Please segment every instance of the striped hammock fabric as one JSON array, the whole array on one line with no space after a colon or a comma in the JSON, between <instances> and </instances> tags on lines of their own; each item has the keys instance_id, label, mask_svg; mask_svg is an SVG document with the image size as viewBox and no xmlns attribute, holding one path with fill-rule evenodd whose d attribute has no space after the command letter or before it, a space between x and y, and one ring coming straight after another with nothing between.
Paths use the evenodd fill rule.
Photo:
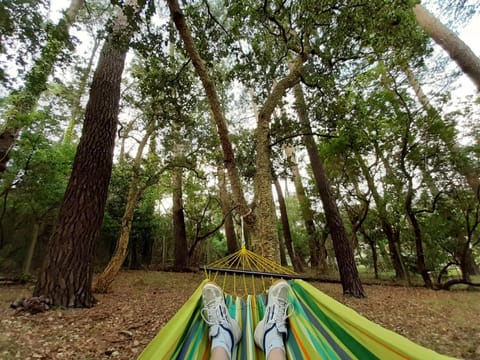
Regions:
<instances>
[{"instance_id":1,"label":"striped hammock fabric","mask_svg":"<svg viewBox=\"0 0 480 360\"><path fill-rule=\"evenodd\" d=\"M306 282L298 279L289 282L291 286L290 300L293 310L289 320L289 335L286 341L287 359L406 359L433 360L452 359L416 344L409 340L366 319L353 310L343 305ZM166 324L138 358L140 360L185 359L210 359L210 343L208 337L208 328L201 316L202 304L201 295L205 280L170 321ZM245 298L226 295L226 302L231 316L237 319L243 332L240 342L234 349L232 359L252 360L256 359L265 360L263 352L255 346L253 335L255 326L263 317L266 305L266 295L249 295Z\"/></svg>"}]
</instances>

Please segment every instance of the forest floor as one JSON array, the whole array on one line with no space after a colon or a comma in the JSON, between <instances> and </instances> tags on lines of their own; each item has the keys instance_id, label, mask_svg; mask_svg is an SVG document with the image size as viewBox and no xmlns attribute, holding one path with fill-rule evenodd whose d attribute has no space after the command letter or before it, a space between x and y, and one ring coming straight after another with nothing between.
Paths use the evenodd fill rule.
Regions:
<instances>
[{"instance_id":1,"label":"forest floor","mask_svg":"<svg viewBox=\"0 0 480 360\"><path fill-rule=\"evenodd\" d=\"M58 309L32 315L25 313L17 313L8 306L19 297L32 295L33 284L0 286L0 360L19 359L25 360L42 359L135 359L198 286L203 278L204 274L143 271L130 271L121 273L115 282L111 293L97 296L98 303L91 309ZM340 284L313 282L314 286L375 322L435 351L455 357L469 359L480 359L480 292L460 290L446 291L433 291L424 289L382 285L366 285L367 299L343 298Z\"/></svg>"}]
</instances>

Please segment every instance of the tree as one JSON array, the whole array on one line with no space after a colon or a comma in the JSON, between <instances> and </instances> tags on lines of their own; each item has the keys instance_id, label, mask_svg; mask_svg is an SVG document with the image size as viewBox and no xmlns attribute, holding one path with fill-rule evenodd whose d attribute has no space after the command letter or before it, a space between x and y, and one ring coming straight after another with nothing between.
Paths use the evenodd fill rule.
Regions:
<instances>
[{"instance_id":1,"label":"tree","mask_svg":"<svg viewBox=\"0 0 480 360\"><path fill-rule=\"evenodd\" d=\"M310 201L305 192L300 175L293 147L287 145L285 148L285 153L292 175L297 197L303 217L306 231L309 237L310 257L310 264L313 269L317 269L321 272L326 271L327 264L326 263L326 255L325 244L320 242L318 238L318 234L315 228L314 217Z\"/></svg>"},{"instance_id":2,"label":"tree","mask_svg":"<svg viewBox=\"0 0 480 360\"><path fill-rule=\"evenodd\" d=\"M101 227L112 168L113 151L118 117L121 77L130 40L133 34L134 26L129 26L129 20L126 14L137 15L139 10L136 3L125 5L124 13L119 14L114 22L113 31L109 36L103 47L92 82L89 99L86 108L82 134L75 157L70 178L67 187L56 226L49 240L48 249L33 294L37 296L44 295L52 300L52 304L70 307L91 307L95 302L92 292L92 263L95 247L95 242Z\"/></svg>"},{"instance_id":3,"label":"tree","mask_svg":"<svg viewBox=\"0 0 480 360\"><path fill-rule=\"evenodd\" d=\"M473 82L480 92L480 58L476 56L474 52L454 33L444 25L426 9L420 4L416 4L413 9L414 12L419 25L430 35L433 40L443 48L462 70Z\"/></svg>"},{"instance_id":4,"label":"tree","mask_svg":"<svg viewBox=\"0 0 480 360\"><path fill-rule=\"evenodd\" d=\"M125 261L127 254L130 233L134 216L134 211L143 192L150 184L140 185L140 176L143 151L155 128L152 124L139 144L132 168L132 174L126 203L124 213L121 220L120 230L114 253L108 264L102 273L98 277L93 287L94 292L107 293L111 284Z\"/></svg>"},{"instance_id":5,"label":"tree","mask_svg":"<svg viewBox=\"0 0 480 360\"><path fill-rule=\"evenodd\" d=\"M353 251L347 237L341 216L333 194L323 165L319 155L311 127L308 119L307 110L302 89L300 83L294 87L295 100L299 121L302 127L303 136L303 140L308 153L318 192L321 198L328 227L331 235L339 270L344 294L356 297L364 297L365 295L359 276L354 257Z\"/></svg>"},{"instance_id":6,"label":"tree","mask_svg":"<svg viewBox=\"0 0 480 360\"><path fill-rule=\"evenodd\" d=\"M42 92L46 89L48 76L50 75L57 58L69 42L69 29L74 22L77 15L80 9L84 4L84 0L72 0L72 1L64 16L50 33L50 38L42 51L41 55L35 62L32 68L25 78L25 85L23 89L13 96L11 108L7 112L5 127L0 135L0 172L4 172L7 168L7 163L10 157L10 152L21 128L22 128L26 115L33 111Z\"/></svg>"}]
</instances>

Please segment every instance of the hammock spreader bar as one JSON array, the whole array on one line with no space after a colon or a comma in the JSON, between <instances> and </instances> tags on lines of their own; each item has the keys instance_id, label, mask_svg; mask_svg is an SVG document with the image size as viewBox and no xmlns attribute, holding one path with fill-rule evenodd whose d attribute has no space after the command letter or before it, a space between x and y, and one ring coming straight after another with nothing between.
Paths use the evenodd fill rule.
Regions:
<instances>
[{"instance_id":1,"label":"hammock spreader bar","mask_svg":"<svg viewBox=\"0 0 480 360\"><path fill-rule=\"evenodd\" d=\"M208 266L200 266L200 270L223 273L232 274L241 274L259 276L288 279L307 279L303 276L298 274L293 273L278 273L262 271L252 270L247 270L231 268L220 268Z\"/></svg>"}]
</instances>

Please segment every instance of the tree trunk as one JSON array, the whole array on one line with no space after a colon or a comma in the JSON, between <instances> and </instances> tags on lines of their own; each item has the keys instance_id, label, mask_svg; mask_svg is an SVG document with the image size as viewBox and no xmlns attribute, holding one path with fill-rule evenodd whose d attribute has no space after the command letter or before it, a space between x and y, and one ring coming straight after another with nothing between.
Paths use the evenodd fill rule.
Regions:
<instances>
[{"instance_id":1,"label":"tree trunk","mask_svg":"<svg viewBox=\"0 0 480 360\"><path fill-rule=\"evenodd\" d=\"M10 152L14 145L16 139L20 130L24 126L21 116L31 113L34 109L42 92L47 88L47 84L48 76L52 73L53 67L59 55L63 49L68 43L69 39L69 29L74 22L79 11L84 4L84 0L72 0L69 7L66 11L65 16L60 20L51 33L51 37L43 49L41 55L35 62L30 72L26 75L24 88L15 96L11 107L6 114L6 121L5 128L0 134L0 173L4 172L7 168L7 164L10 157Z\"/></svg>"},{"instance_id":2,"label":"tree trunk","mask_svg":"<svg viewBox=\"0 0 480 360\"><path fill-rule=\"evenodd\" d=\"M227 250L228 254L235 253L239 248L236 237L235 230L232 213L232 205L230 196L227 189L226 178L223 166L217 166L217 174L219 190L219 194L220 204L223 216L225 220L224 225L224 229L226 237L227 243Z\"/></svg>"},{"instance_id":3,"label":"tree trunk","mask_svg":"<svg viewBox=\"0 0 480 360\"><path fill-rule=\"evenodd\" d=\"M272 187L271 158L270 135L270 123L271 117L276 107L288 89L292 87L299 82L303 63L305 59L302 55L298 55L291 64L289 73L281 80L274 85L270 94L257 115L257 127L255 132L256 148L256 157L255 166L256 170L254 178L254 208L256 223L251 240L252 250L265 257L277 261L279 260L278 237L276 223L275 208L273 200Z\"/></svg>"},{"instance_id":4,"label":"tree trunk","mask_svg":"<svg viewBox=\"0 0 480 360\"><path fill-rule=\"evenodd\" d=\"M307 197L302 183L300 174L296 160L293 146L286 145L284 149L290 169L295 187L297 199L299 203L307 234L310 253L310 262L312 269L317 269L321 272L327 271L326 256L319 257L322 254L326 254L325 248L322 252L320 249L321 244L318 238L318 234L315 228L314 220L314 216L309 198Z\"/></svg>"},{"instance_id":5,"label":"tree trunk","mask_svg":"<svg viewBox=\"0 0 480 360\"><path fill-rule=\"evenodd\" d=\"M388 241L389 251L390 256L395 273L395 277L398 279L404 280L408 278L401 254L400 241L400 234L395 230L393 225L389 222L387 209L384 201L379 194L369 170L361 156L357 156L357 161L364 176L377 208L383 231Z\"/></svg>"},{"instance_id":6,"label":"tree trunk","mask_svg":"<svg viewBox=\"0 0 480 360\"><path fill-rule=\"evenodd\" d=\"M46 295L56 305L68 307L92 307L95 302L92 292L93 259L95 250L95 242L100 232L112 169L113 152L118 119L121 79L128 47L124 45L120 47L113 39L113 34L106 42L102 50L92 82L89 99L86 108L84 123L71 174L66 190L56 226L49 240L47 252L34 292L34 296ZM132 34L126 30L127 20L122 13L115 22L115 31L122 36L123 44L128 44Z\"/></svg>"},{"instance_id":7,"label":"tree trunk","mask_svg":"<svg viewBox=\"0 0 480 360\"><path fill-rule=\"evenodd\" d=\"M139 145L132 169L132 175L124 213L121 220L120 231L113 256L102 273L98 277L93 287L93 291L99 293L106 293L109 291L111 284L120 270L127 256L131 229L134 216L134 212L143 191L139 186L140 169L142 160L142 155L145 147L150 136L154 129L151 127L144 136Z\"/></svg>"},{"instance_id":8,"label":"tree trunk","mask_svg":"<svg viewBox=\"0 0 480 360\"><path fill-rule=\"evenodd\" d=\"M303 140L307 149L315 180L323 205L327 223L331 236L339 270L344 295L352 296L361 298L365 296L364 292L355 262L353 251L347 237L342 219L334 197L331 192L330 185L321 160L318 153L316 144L312 134L313 133L306 113L306 107L302 89L300 85L295 85L294 92L297 112L302 111L303 113L299 118L304 133Z\"/></svg>"},{"instance_id":9,"label":"tree trunk","mask_svg":"<svg viewBox=\"0 0 480 360\"><path fill-rule=\"evenodd\" d=\"M136 206L140 197L140 192L138 188L138 179L136 180L132 180L124 213L122 217L120 228L120 233L113 256L104 270L98 277L93 287L95 293L107 293L110 289L111 284L120 270L126 258L129 245L129 238Z\"/></svg>"},{"instance_id":10,"label":"tree trunk","mask_svg":"<svg viewBox=\"0 0 480 360\"><path fill-rule=\"evenodd\" d=\"M426 9L420 4L416 4L413 9L418 23L438 45L442 47L457 64L468 77L472 80L479 91L480 91L480 60L470 48L454 33L444 25Z\"/></svg>"},{"instance_id":11,"label":"tree trunk","mask_svg":"<svg viewBox=\"0 0 480 360\"><path fill-rule=\"evenodd\" d=\"M214 82L209 75L204 61L198 52L182 11L177 0L167 0L168 5L174 22L181 37L184 43L185 49L204 87L216 126L223 152L224 165L228 173L233 196L239 212L241 216L245 216L244 219L247 226L251 229L255 223L255 219L246 202L241 183L240 175L235 161L233 149L230 139L226 120Z\"/></svg>"},{"instance_id":12,"label":"tree trunk","mask_svg":"<svg viewBox=\"0 0 480 360\"><path fill-rule=\"evenodd\" d=\"M280 183L277 177L274 182L278 200L280 211L281 220L285 244L287 251L293 265L294 271L298 272L302 272L303 270L302 266L297 257L294 251L293 243L291 233L285 201L280 184Z\"/></svg>"},{"instance_id":13,"label":"tree trunk","mask_svg":"<svg viewBox=\"0 0 480 360\"><path fill-rule=\"evenodd\" d=\"M426 266L424 253L422 236L420 226L417 219L412 207L412 201L413 195L411 179L407 180L409 182L405 204L406 211L414 232L415 239L417 270L421 275L424 281L425 287L433 288L433 284L432 282Z\"/></svg>"}]
</instances>

